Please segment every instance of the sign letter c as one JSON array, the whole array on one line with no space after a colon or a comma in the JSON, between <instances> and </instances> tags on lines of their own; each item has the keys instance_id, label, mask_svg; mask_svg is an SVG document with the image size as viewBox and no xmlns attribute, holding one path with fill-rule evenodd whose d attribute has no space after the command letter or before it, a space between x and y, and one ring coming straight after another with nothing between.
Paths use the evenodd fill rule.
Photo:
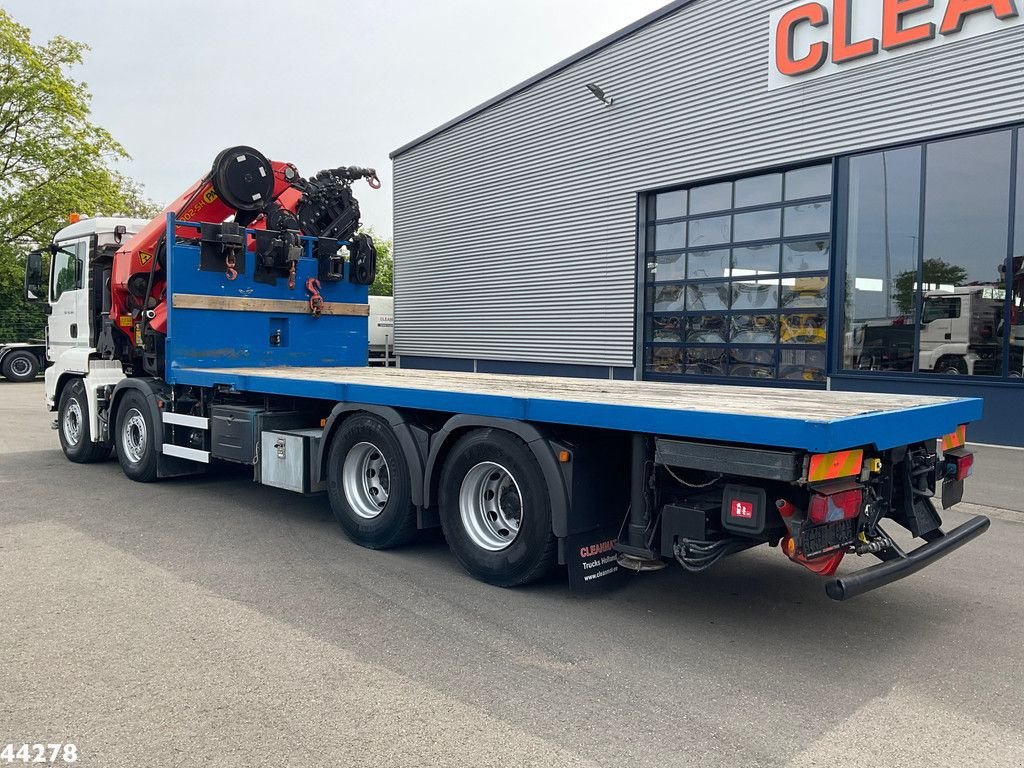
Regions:
<instances>
[{"instance_id":1,"label":"sign letter c","mask_svg":"<svg viewBox=\"0 0 1024 768\"><path fill-rule=\"evenodd\" d=\"M797 27L801 24L806 23L815 28L827 25L829 20L827 8L816 2L811 2L797 7L784 14L778 24L776 31L775 48L776 68L782 74L788 76L796 76L813 72L825 64L828 58L828 42L814 42L805 56L797 59L794 50L794 40Z\"/></svg>"}]
</instances>

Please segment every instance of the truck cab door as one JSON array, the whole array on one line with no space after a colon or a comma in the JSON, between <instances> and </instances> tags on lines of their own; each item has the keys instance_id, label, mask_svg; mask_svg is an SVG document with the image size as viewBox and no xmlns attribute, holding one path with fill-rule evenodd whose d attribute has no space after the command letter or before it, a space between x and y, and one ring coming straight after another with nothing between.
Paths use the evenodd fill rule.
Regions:
<instances>
[{"instance_id":1,"label":"truck cab door","mask_svg":"<svg viewBox=\"0 0 1024 768\"><path fill-rule=\"evenodd\" d=\"M961 298L957 296L928 296L923 303L919 342L920 370L932 370L943 355L954 353L964 354L966 350L966 336L959 338L954 329L954 322L961 317ZM959 343L963 349L952 347Z\"/></svg>"},{"instance_id":2,"label":"truck cab door","mask_svg":"<svg viewBox=\"0 0 1024 768\"><path fill-rule=\"evenodd\" d=\"M67 351L89 347L89 336L87 274L89 238L81 239L59 243L57 252L52 255L50 273L50 300L51 310L47 325L47 359L56 363Z\"/></svg>"}]
</instances>

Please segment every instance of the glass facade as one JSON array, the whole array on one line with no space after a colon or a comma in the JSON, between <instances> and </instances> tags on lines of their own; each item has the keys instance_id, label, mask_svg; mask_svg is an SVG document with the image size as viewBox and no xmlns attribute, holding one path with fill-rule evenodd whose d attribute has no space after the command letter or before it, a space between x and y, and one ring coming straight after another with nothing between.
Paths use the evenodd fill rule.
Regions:
<instances>
[{"instance_id":1,"label":"glass facade","mask_svg":"<svg viewBox=\"0 0 1024 768\"><path fill-rule=\"evenodd\" d=\"M842 283L843 331L839 369L847 371L1003 378L1021 376L1024 333L1021 316L1022 249L1020 188L1024 182L1019 148L1021 131L1007 129L921 143L914 146L859 155L841 161L843 230L839 246L846 267Z\"/></svg>"},{"instance_id":2,"label":"glass facade","mask_svg":"<svg viewBox=\"0 0 1024 768\"><path fill-rule=\"evenodd\" d=\"M979 383L1020 381L1024 372L1024 127L1013 126L837 158L835 195L832 163L772 172L648 195L645 233L642 356L645 378L669 380L770 381L822 386L829 370L836 376L945 380L966 376ZM833 201L837 231L832 233Z\"/></svg>"},{"instance_id":3,"label":"glass facade","mask_svg":"<svg viewBox=\"0 0 1024 768\"><path fill-rule=\"evenodd\" d=\"M765 174L649 195L645 254L644 355L645 377L677 379L778 380L824 383L832 209L832 165L821 164L810 167Z\"/></svg>"}]
</instances>

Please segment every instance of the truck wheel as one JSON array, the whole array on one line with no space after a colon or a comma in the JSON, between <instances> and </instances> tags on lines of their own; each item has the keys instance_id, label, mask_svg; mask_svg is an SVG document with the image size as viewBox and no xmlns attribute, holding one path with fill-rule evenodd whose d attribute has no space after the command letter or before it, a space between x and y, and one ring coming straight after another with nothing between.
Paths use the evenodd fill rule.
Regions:
<instances>
[{"instance_id":1,"label":"truck wheel","mask_svg":"<svg viewBox=\"0 0 1024 768\"><path fill-rule=\"evenodd\" d=\"M156 479L158 459L155 441L156 436L148 402L140 392L133 390L128 390L121 401L117 413L114 440L118 459L124 473L129 478L138 482L151 482Z\"/></svg>"},{"instance_id":2,"label":"truck wheel","mask_svg":"<svg viewBox=\"0 0 1024 768\"><path fill-rule=\"evenodd\" d=\"M439 501L441 525L451 550L464 569L477 579L499 586L508 587L521 585L543 578L555 564L557 541L552 532L550 497L542 471L527 445L517 437L499 430L481 429L462 437L449 453L440 478Z\"/></svg>"},{"instance_id":3,"label":"truck wheel","mask_svg":"<svg viewBox=\"0 0 1024 768\"><path fill-rule=\"evenodd\" d=\"M26 351L14 351L7 354L3 360L2 375L8 380L14 382L27 382L35 379L39 369L39 360L33 353Z\"/></svg>"},{"instance_id":4,"label":"truck wheel","mask_svg":"<svg viewBox=\"0 0 1024 768\"><path fill-rule=\"evenodd\" d=\"M966 375L968 371L967 365L963 358L955 357L946 357L941 359L936 366L936 371L945 375Z\"/></svg>"},{"instance_id":5,"label":"truck wheel","mask_svg":"<svg viewBox=\"0 0 1024 768\"><path fill-rule=\"evenodd\" d=\"M347 535L359 545L373 549L393 548L409 542L417 533L416 511L411 501L411 480L403 451L390 426L383 420L367 414L357 414L345 420L333 436L328 459L327 478L329 501L336 520Z\"/></svg>"},{"instance_id":6,"label":"truck wheel","mask_svg":"<svg viewBox=\"0 0 1024 768\"><path fill-rule=\"evenodd\" d=\"M104 460L109 457L110 447L108 443L99 443L91 441L89 409L84 384L81 378L74 378L65 385L61 393L58 406L58 431L61 447L66 457L71 461L77 463L92 463Z\"/></svg>"}]
</instances>

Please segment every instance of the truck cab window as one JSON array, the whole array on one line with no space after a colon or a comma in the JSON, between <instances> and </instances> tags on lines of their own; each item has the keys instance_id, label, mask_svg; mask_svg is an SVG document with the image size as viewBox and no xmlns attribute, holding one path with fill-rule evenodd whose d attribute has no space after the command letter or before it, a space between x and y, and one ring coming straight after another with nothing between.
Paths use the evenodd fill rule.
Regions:
<instances>
[{"instance_id":1,"label":"truck cab window","mask_svg":"<svg viewBox=\"0 0 1024 768\"><path fill-rule=\"evenodd\" d=\"M961 299L957 297L926 297L924 305L922 319L922 323L926 324L941 319L955 319L961 317Z\"/></svg>"},{"instance_id":2,"label":"truck cab window","mask_svg":"<svg viewBox=\"0 0 1024 768\"><path fill-rule=\"evenodd\" d=\"M51 272L53 276L52 301L57 301L64 292L81 288L81 284L84 260L86 253L86 241L80 241L76 243L63 245L59 251L53 256L51 264Z\"/></svg>"}]
</instances>

